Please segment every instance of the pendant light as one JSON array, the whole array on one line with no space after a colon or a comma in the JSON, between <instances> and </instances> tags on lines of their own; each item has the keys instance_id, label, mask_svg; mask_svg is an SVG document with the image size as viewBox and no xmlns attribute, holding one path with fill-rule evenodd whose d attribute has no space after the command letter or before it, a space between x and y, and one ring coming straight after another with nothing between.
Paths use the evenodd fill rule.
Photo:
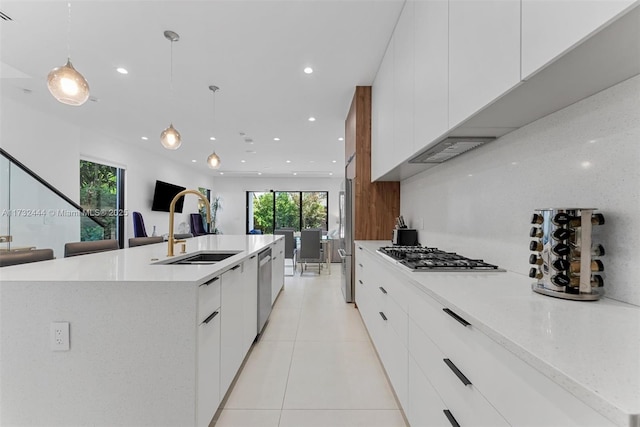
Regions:
<instances>
[{"instance_id":1,"label":"pendant light","mask_svg":"<svg viewBox=\"0 0 640 427\"><path fill-rule=\"evenodd\" d=\"M160 136L160 141L164 148L171 150L175 150L181 146L181 137L179 132L174 128L172 122L170 126L163 130ZM171 42L171 52L170 85L170 104L173 105L173 43L179 40L179 35L173 31L167 30L164 33L164 37Z\"/></svg>"},{"instance_id":2,"label":"pendant light","mask_svg":"<svg viewBox=\"0 0 640 427\"><path fill-rule=\"evenodd\" d=\"M86 80L73 66L70 60L70 44L71 22L71 4L69 1L68 6L67 54L68 58L66 64L55 68L50 71L47 78L47 85L50 92L59 102L73 106L79 106L85 103L89 97L89 86Z\"/></svg>"},{"instance_id":3,"label":"pendant light","mask_svg":"<svg viewBox=\"0 0 640 427\"><path fill-rule=\"evenodd\" d=\"M211 155L208 156L207 161L208 168L217 169L220 167L221 161L219 157L215 152L215 150L214 150ZM215 92L220 88L214 85L212 85L208 87L212 91L213 97L213 115L215 121Z\"/></svg>"}]
</instances>

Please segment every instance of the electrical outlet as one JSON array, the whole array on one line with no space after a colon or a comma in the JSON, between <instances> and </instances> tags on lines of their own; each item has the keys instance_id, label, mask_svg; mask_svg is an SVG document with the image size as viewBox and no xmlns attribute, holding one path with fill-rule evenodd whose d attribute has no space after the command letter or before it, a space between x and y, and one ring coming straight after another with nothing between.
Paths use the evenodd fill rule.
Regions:
<instances>
[{"instance_id":1,"label":"electrical outlet","mask_svg":"<svg viewBox=\"0 0 640 427\"><path fill-rule=\"evenodd\" d=\"M52 322L50 332L50 343L52 351L69 351L70 345L69 322Z\"/></svg>"}]
</instances>

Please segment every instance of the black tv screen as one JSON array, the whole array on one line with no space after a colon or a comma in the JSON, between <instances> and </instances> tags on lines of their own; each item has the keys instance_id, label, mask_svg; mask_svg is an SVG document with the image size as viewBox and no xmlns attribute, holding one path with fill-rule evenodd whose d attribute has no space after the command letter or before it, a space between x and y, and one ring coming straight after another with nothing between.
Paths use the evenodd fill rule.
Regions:
<instances>
[{"instance_id":1,"label":"black tv screen","mask_svg":"<svg viewBox=\"0 0 640 427\"><path fill-rule=\"evenodd\" d=\"M169 212L171 202L176 195L187 188L157 180L155 186L153 201L151 211L158 211ZM175 212L182 213L184 201L184 195L176 201L175 208Z\"/></svg>"}]
</instances>

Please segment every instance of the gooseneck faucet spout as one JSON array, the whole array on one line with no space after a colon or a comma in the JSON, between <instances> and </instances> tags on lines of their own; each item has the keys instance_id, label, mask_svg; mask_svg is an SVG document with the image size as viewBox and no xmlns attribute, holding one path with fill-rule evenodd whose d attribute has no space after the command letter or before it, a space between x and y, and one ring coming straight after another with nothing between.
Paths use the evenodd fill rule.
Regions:
<instances>
[{"instance_id":1,"label":"gooseneck faucet spout","mask_svg":"<svg viewBox=\"0 0 640 427\"><path fill-rule=\"evenodd\" d=\"M183 196L187 194L192 194L198 196L204 203L206 208L207 216L207 224L211 224L211 213L209 201L203 194L196 190L191 190L187 189L180 192L173 198L170 204L169 221L168 253L167 256L169 257L174 256L174 244L178 242L174 238L174 225L175 205L178 199Z\"/></svg>"}]
</instances>

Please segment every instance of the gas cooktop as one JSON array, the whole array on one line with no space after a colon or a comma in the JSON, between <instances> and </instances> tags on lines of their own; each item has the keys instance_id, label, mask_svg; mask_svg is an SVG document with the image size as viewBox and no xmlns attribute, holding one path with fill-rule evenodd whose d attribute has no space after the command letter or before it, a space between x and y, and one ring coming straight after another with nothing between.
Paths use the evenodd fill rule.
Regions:
<instances>
[{"instance_id":1,"label":"gas cooktop","mask_svg":"<svg viewBox=\"0 0 640 427\"><path fill-rule=\"evenodd\" d=\"M501 272L505 270L499 268L498 266L486 263L482 260L478 260L470 259L452 252L446 252L438 249L418 246L390 246L379 248L378 252L389 257L398 262L402 265L414 271L497 271Z\"/></svg>"}]
</instances>

